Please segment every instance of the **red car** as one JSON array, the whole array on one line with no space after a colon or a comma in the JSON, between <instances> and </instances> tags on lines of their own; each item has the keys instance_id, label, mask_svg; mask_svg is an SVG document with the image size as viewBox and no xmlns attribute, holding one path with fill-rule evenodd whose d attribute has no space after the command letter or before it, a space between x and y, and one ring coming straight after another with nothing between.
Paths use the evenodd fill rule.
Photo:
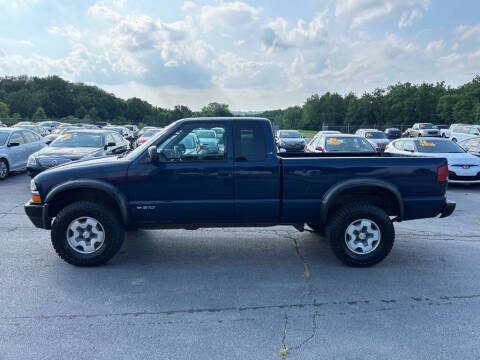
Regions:
<instances>
[{"instance_id":1,"label":"red car","mask_svg":"<svg viewBox=\"0 0 480 360\"><path fill-rule=\"evenodd\" d=\"M135 143L135 147L137 147L141 145L151 138L153 135L161 131L163 129L157 128L153 128L151 129L145 130L145 132L137 139Z\"/></svg>"},{"instance_id":2,"label":"red car","mask_svg":"<svg viewBox=\"0 0 480 360\"><path fill-rule=\"evenodd\" d=\"M312 139L305 147L305 152L309 152L313 153L317 152L370 152L375 152L375 148L371 144L371 143L361 136L346 134L324 134Z\"/></svg>"}]
</instances>

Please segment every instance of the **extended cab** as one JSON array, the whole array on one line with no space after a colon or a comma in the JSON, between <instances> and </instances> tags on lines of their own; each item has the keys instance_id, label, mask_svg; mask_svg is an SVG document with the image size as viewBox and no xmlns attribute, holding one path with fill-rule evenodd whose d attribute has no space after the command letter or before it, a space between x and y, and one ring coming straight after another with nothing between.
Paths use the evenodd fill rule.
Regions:
<instances>
[{"instance_id":1,"label":"extended cab","mask_svg":"<svg viewBox=\"0 0 480 360\"><path fill-rule=\"evenodd\" d=\"M377 153L364 154L352 153L277 153L272 127L266 118L200 118L178 120L127 155L74 162L50 169L35 177L31 182L32 200L25 205L25 211L35 226L51 230L52 244L61 258L74 265L87 266L103 264L115 255L122 245L125 229L148 228L183 228L291 225L303 232L305 224L320 234L325 233L335 255L346 264L354 266L368 266L376 264L387 256L394 243L393 222L449 215L454 211L455 204L446 200L448 167L445 159L435 158L392 157ZM215 129L215 147L193 140L204 131Z\"/></svg>"}]
</instances>

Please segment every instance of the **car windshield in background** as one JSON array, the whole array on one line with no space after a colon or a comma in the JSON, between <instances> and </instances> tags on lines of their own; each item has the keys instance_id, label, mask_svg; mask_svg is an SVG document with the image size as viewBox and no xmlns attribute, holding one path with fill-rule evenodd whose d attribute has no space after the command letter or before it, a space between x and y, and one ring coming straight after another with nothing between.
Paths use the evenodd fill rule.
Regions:
<instances>
[{"instance_id":1,"label":"car windshield in background","mask_svg":"<svg viewBox=\"0 0 480 360\"><path fill-rule=\"evenodd\" d=\"M415 144L418 152L423 153L463 153L466 151L455 143L449 140L442 140L432 139L426 138L428 139L423 139L415 140Z\"/></svg>"},{"instance_id":2,"label":"car windshield in background","mask_svg":"<svg viewBox=\"0 0 480 360\"><path fill-rule=\"evenodd\" d=\"M326 138L326 150L329 152L375 152L375 151L368 141L363 138L359 137L346 137L332 136Z\"/></svg>"},{"instance_id":3,"label":"car windshield in background","mask_svg":"<svg viewBox=\"0 0 480 360\"><path fill-rule=\"evenodd\" d=\"M280 131L279 134L279 138L300 138L302 137L300 133L297 131Z\"/></svg>"},{"instance_id":4,"label":"car windshield in background","mask_svg":"<svg viewBox=\"0 0 480 360\"><path fill-rule=\"evenodd\" d=\"M420 124L419 127L422 129L437 129L437 127L432 124L428 123L424 124Z\"/></svg>"},{"instance_id":5,"label":"car windshield in background","mask_svg":"<svg viewBox=\"0 0 480 360\"><path fill-rule=\"evenodd\" d=\"M10 132L0 132L0 146L4 145L8 137L9 133Z\"/></svg>"},{"instance_id":6,"label":"car windshield in background","mask_svg":"<svg viewBox=\"0 0 480 360\"><path fill-rule=\"evenodd\" d=\"M385 139L387 138L385 134L384 133L375 131L376 132L367 132L365 135L366 138L371 139Z\"/></svg>"},{"instance_id":7,"label":"car windshield in background","mask_svg":"<svg viewBox=\"0 0 480 360\"><path fill-rule=\"evenodd\" d=\"M196 132L196 133L199 139L200 138L206 139L204 138L214 139L216 138L216 134L215 131L209 130L200 130Z\"/></svg>"},{"instance_id":8,"label":"car windshield in background","mask_svg":"<svg viewBox=\"0 0 480 360\"><path fill-rule=\"evenodd\" d=\"M144 137L148 137L152 136L157 133L161 131L160 129L150 129L146 131L143 135Z\"/></svg>"},{"instance_id":9,"label":"car windshield in background","mask_svg":"<svg viewBox=\"0 0 480 360\"><path fill-rule=\"evenodd\" d=\"M123 128L119 128L109 127L104 129L112 131L114 131L120 134L122 134L123 130Z\"/></svg>"},{"instance_id":10,"label":"car windshield in background","mask_svg":"<svg viewBox=\"0 0 480 360\"><path fill-rule=\"evenodd\" d=\"M67 133L60 136L57 139L51 143L50 147L92 147L99 148L103 146L103 135L94 133L78 133L72 132L74 133Z\"/></svg>"}]
</instances>

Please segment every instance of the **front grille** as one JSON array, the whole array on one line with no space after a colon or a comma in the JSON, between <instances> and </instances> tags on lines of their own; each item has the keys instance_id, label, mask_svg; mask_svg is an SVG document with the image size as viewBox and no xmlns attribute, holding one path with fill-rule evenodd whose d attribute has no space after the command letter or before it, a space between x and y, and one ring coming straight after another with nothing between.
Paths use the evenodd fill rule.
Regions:
<instances>
[{"instance_id":1,"label":"front grille","mask_svg":"<svg viewBox=\"0 0 480 360\"><path fill-rule=\"evenodd\" d=\"M459 176L452 172L450 170L448 176L449 180L464 181L471 181L480 180L480 172L475 176Z\"/></svg>"}]
</instances>

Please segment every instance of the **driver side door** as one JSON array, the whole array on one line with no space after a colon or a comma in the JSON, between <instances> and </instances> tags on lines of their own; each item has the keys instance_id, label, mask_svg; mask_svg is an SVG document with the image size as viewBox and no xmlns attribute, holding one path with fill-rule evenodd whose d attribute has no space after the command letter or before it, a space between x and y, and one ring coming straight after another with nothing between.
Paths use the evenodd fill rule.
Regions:
<instances>
[{"instance_id":1,"label":"driver side door","mask_svg":"<svg viewBox=\"0 0 480 360\"><path fill-rule=\"evenodd\" d=\"M204 123L194 122L190 123L186 122L167 137L163 137L156 142L158 158L154 163L150 161L146 150L130 167L128 173L128 187L131 213L137 222L157 224L214 224L231 222L234 217L234 190L233 161L230 124L226 122ZM224 131L223 144L219 144L215 153L212 153L210 148L206 149L197 141L196 133L200 130L208 130L214 127L221 127Z\"/></svg>"}]
</instances>

